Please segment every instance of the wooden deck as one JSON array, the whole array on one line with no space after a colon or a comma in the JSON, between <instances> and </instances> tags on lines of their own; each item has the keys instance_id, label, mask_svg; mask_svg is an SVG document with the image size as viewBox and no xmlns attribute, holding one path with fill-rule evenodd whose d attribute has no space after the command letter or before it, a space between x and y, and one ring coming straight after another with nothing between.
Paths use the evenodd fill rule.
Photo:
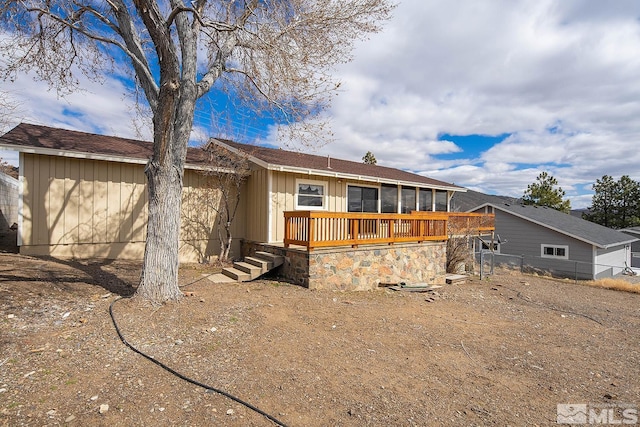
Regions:
<instances>
[{"instance_id":1,"label":"wooden deck","mask_svg":"<svg viewBox=\"0 0 640 427\"><path fill-rule=\"evenodd\" d=\"M495 226L495 216L490 214L435 212L414 212L407 214L346 213L338 212L297 211L285 211L285 229L284 246L297 245L305 247L308 251L323 247L356 246L375 244L389 244L409 242L444 241L454 235L469 235L484 234L493 231Z\"/></svg>"}]
</instances>

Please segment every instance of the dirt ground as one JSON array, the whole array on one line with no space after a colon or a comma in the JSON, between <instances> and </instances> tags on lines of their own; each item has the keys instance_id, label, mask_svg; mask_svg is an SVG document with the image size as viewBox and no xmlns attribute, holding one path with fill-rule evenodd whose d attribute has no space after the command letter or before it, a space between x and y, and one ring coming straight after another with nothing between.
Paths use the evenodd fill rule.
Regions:
<instances>
[{"instance_id":1,"label":"dirt ground","mask_svg":"<svg viewBox=\"0 0 640 427\"><path fill-rule=\"evenodd\" d=\"M398 426L455 425L542 426L555 425L557 404L584 403L592 405L640 403L640 295L509 273L497 274L482 282L477 278L441 288L435 301L427 301L427 294L386 290L356 293L312 291L270 279L241 284L213 284L205 276L215 271L208 266L183 265L179 279L188 296L178 303L155 308L127 298L116 301L112 308L119 328L130 344L185 376L238 397L289 426ZM0 425L193 426L270 426L276 423L229 398L187 382L131 350L119 339L109 314L109 305L120 296L132 296L141 265L124 262L79 262L32 258L4 252L0 257Z\"/></svg>"}]
</instances>

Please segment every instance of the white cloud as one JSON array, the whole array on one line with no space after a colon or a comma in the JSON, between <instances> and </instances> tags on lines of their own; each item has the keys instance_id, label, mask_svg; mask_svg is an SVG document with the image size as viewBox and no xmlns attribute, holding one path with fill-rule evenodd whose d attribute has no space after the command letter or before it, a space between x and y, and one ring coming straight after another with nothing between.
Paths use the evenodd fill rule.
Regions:
<instances>
[{"instance_id":1,"label":"white cloud","mask_svg":"<svg viewBox=\"0 0 640 427\"><path fill-rule=\"evenodd\" d=\"M344 92L338 96L331 111L336 142L320 150L358 161L369 150L375 154L379 163L419 171L433 177L488 192L519 196L542 170L551 172L578 206L588 204L591 184L605 173L616 176L626 174L640 180L640 150L635 149L640 133L640 3L632 1L616 2L614 6L597 1L568 1L536 0L479 2L475 1L402 1L384 31L358 46L354 61L341 69ZM474 148L437 140L441 134L463 135L478 134L492 135L511 134L506 140L477 154ZM440 160L438 155L457 153L457 159Z\"/></svg>"},{"instance_id":2,"label":"white cloud","mask_svg":"<svg viewBox=\"0 0 640 427\"><path fill-rule=\"evenodd\" d=\"M342 90L328 113L333 119L334 141L316 152L359 161L367 151L372 151L380 164L399 167L482 191L519 197L542 170L552 172L577 207L590 203L591 184L606 173L615 177L625 174L640 180L640 151L635 147L640 139L640 15L640 2L629 0L606 2L598 0L497 0L481 2L474 0L403 0L382 32L357 45L355 60L339 69ZM108 79L102 84L85 82L90 92L73 94L66 105L42 85L22 78L14 84L1 83L0 87L15 90L24 98L25 118L40 123L135 137L131 124L133 102L118 79ZM491 146L476 147L439 140L442 135L510 135L506 140ZM207 130L197 129L194 135L205 135ZM268 141L277 144L273 133Z\"/></svg>"},{"instance_id":3,"label":"white cloud","mask_svg":"<svg viewBox=\"0 0 640 427\"><path fill-rule=\"evenodd\" d=\"M133 125L133 120L136 116L135 102L120 79L106 77L101 83L82 78L81 85L83 91L77 91L60 98L55 90L51 90L46 83L33 79L33 74L21 74L12 82L0 82L0 91L10 91L18 103L20 114L14 117L14 125L21 121L52 126L57 126L75 130L101 133L126 137L139 137ZM150 137L148 129L143 136Z\"/></svg>"}]
</instances>

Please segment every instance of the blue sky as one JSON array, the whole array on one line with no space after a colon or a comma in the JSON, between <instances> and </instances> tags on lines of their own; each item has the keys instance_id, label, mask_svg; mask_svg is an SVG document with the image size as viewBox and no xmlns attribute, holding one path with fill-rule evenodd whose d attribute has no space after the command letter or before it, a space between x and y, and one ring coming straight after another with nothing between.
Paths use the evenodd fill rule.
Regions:
<instances>
[{"instance_id":1,"label":"blue sky","mask_svg":"<svg viewBox=\"0 0 640 427\"><path fill-rule=\"evenodd\" d=\"M617 179L624 174L640 181L640 41L640 1L618 0L614 2L565 0L496 0L481 2L474 0L404 0L381 32L356 46L353 61L336 69L342 88L327 114L334 135L333 142L307 149L314 152L359 161L367 151L372 151L380 164L401 168L491 194L520 196L543 170L555 176L576 209L590 205L593 182L607 173ZM137 112L121 78L108 78L101 84L85 81L86 92L75 93L62 100L25 74L13 83L0 83L0 88L20 103L20 111L11 118L13 123L22 121L129 137L138 137L132 119ZM246 111L238 111L215 99L218 112L214 121L206 104L197 113L194 140L203 141L209 136L236 134L240 139L278 146L285 144L269 124ZM149 130L142 127L142 137L149 138ZM11 161L12 153L1 153Z\"/></svg>"}]
</instances>

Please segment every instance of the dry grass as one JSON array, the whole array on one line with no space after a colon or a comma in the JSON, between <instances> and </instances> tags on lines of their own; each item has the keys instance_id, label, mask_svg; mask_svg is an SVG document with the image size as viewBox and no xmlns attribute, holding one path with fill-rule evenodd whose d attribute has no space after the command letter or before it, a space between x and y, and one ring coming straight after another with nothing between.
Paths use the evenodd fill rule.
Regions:
<instances>
[{"instance_id":1,"label":"dry grass","mask_svg":"<svg viewBox=\"0 0 640 427\"><path fill-rule=\"evenodd\" d=\"M593 281L580 280L576 283L589 286L640 294L640 282L636 278L627 280L619 278L606 278ZM525 273L524 276L538 277L550 280L562 281L563 282L573 281L573 279L563 278L553 278L548 272L538 271ZM523 274L519 270L499 267L496 267L494 274L504 276L514 276Z\"/></svg>"},{"instance_id":2,"label":"dry grass","mask_svg":"<svg viewBox=\"0 0 640 427\"><path fill-rule=\"evenodd\" d=\"M584 282L586 285L597 287L634 293L640 293L640 283L631 283L628 281L621 279L605 278L607 279L600 279L600 280Z\"/></svg>"}]
</instances>

